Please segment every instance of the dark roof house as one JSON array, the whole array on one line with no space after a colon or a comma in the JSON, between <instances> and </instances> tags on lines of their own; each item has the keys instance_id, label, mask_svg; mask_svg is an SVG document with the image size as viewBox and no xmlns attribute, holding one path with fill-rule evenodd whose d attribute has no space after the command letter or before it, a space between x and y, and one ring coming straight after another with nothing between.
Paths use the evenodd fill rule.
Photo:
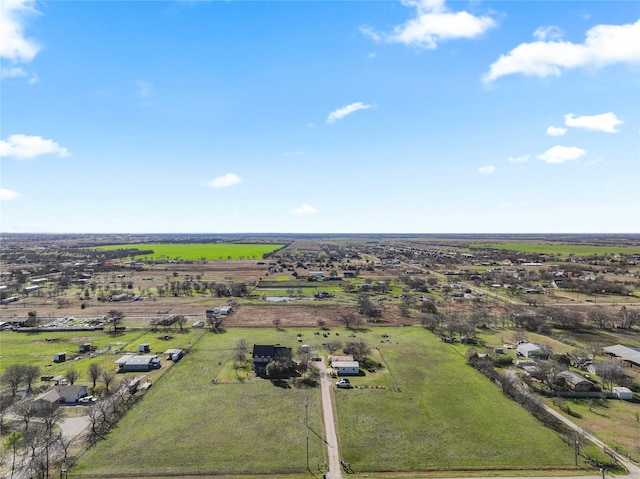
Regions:
<instances>
[{"instance_id":1,"label":"dark roof house","mask_svg":"<svg viewBox=\"0 0 640 479\"><path fill-rule=\"evenodd\" d=\"M278 361L282 363L287 363L291 361L292 355L292 348L278 345L259 345L255 344L253 348L252 357L252 368L255 373L259 375L266 375L266 366L272 361Z\"/></svg>"}]
</instances>

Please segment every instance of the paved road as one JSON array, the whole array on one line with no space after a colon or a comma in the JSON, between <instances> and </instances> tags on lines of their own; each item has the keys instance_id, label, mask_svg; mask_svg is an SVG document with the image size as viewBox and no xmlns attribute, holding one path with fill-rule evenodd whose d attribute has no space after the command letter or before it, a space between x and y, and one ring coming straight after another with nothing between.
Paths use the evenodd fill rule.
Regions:
<instances>
[{"instance_id":1,"label":"paved road","mask_svg":"<svg viewBox=\"0 0 640 479\"><path fill-rule=\"evenodd\" d=\"M326 475L327 479L342 479L340 461L340 455L335 427L330 388L332 383L328 376L324 360L319 365L321 384L323 414L325 429L325 437L327 444L327 450L329 461L329 471Z\"/></svg>"}]
</instances>

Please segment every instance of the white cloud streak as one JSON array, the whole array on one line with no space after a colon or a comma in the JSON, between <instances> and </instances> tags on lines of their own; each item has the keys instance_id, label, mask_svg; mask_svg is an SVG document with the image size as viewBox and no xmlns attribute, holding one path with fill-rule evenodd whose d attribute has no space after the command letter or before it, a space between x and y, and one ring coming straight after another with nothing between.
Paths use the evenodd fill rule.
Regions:
<instances>
[{"instance_id":1,"label":"white cloud streak","mask_svg":"<svg viewBox=\"0 0 640 479\"><path fill-rule=\"evenodd\" d=\"M572 127L581 128L588 130L605 132L610 133L617 133L618 131L616 127L624 123L622 120L618 119L614 113L610 112L602 114L589 116L581 116L577 117L573 114L568 114L564 116L565 120L565 125Z\"/></svg>"},{"instance_id":2,"label":"white cloud streak","mask_svg":"<svg viewBox=\"0 0 640 479\"><path fill-rule=\"evenodd\" d=\"M549 149L544 153L537 156L538 159L546 163L555 164L562 164L566 162L575 160L586 154L586 150L576 147L570 147L557 145Z\"/></svg>"},{"instance_id":3,"label":"white cloud streak","mask_svg":"<svg viewBox=\"0 0 640 479\"><path fill-rule=\"evenodd\" d=\"M483 174L487 175L492 174L495 170L495 166L489 165L487 166L483 166L478 168L478 171Z\"/></svg>"},{"instance_id":4,"label":"white cloud streak","mask_svg":"<svg viewBox=\"0 0 640 479\"><path fill-rule=\"evenodd\" d=\"M514 163L521 163L526 162L530 159L530 155L525 155L521 156L515 157L510 157L508 160L509 162Z\"/></svg>"},{"instance_id":5,"label":"white cloud streak","mask_svg":"<svg viewBox=\"0 0 640 479\"><path fill-rule=\"evenodd\" d=\"M330 113L327 118L326 123L330 124L335 122L336 120L341 119L355 112L360 110L369 109L373 107L373 105L367 104L360 102L356 102L343 107L338 109Z\"/></svg>"},{"instance_id":6,"label":"white cloud streak","mask_svg":"<svg viewBox=\"0 0 640 479\"><path fill-rule=\"evenodd\" d=\"M216 189L229 187L238 184L242 181L240 177L233 173L229 173L224 175L216 177L216 178L206 183L206 185Z\"/></svg>"},{"instance_id":7,"label":"white cloud streak","mask_svg":"<svg viewBox=\"0 0 640 479\"><path fill-rule=\"evenodd\" d=\"M319 210L310 204L304 203L303 205L293 210L292 209L292 213L297 216L306 216L318 213Z\"/></svg>"},{"instance_id":8,"label":"white cloud streak","mask_svg":"<svg viewBox=\"0 0 640 479\"><path fill-rule=\"evenodd\" d=\"M465 11L455 12L449 12L443 0L404 0L403 5L416 8L416 16L405 23L395 27L391 33L379 33L368 27L360 28L361 32L377 42L397 43L429 49L435 49L441 41L463 38L469 39L478 37L498 24L490 17L477 17Z\"/></svg>"},{"instance_id":9,"label":"white cloud streak","mask_svg":"<svg viewBox=\"0 0 640 479\"><path fill-rule=\"evenodd\" d=\"M567 130L566 128L551 126L549 126L546 130L546 134L550 136L562 136L566 134Z\"/></svg>"},{"instance_id":10,"label":"white cloud streak","mask_svg":"<svg viewBox=\"0 0 640 479\"><path fill-rule=\"evenodd\" d=\"M539 77L558 76L562 75L563 71L576 68L587 67L595 69L618 63L640 64L640 19L636 23L621 25L598 25L588 30L583 44L577 44L566 41L545 41L541 40L530 43L522 43L492 64L489 71L483 78L486 83L490 83L503 76L514 74L520 74Z\"/></svg>"},{"instance_id":11,"label":"white cloud streak","mask_svg":"<svg viewBox=\"0 0 640 479\"><path fill-rule=\"evenodd\" d=\"M3 188L0 188L0 201L11 201L17 199L20 195L21 194L15 191Z\"/></svg>"},{"instance_id":12,"label":"white cloud streak","mask_svg":"<svg viewBox=\"0 0 640 479\"><path fill-rule=\"evenodd\" d=\"M53 154L59 157L66 157L70 155L67 149L61 146L53 140L45 139L40 136L32 136L21 134L16 134L8 137L7 141L0 140L0 157L12 157L18 159L31 159L42 155Z\"/></svg>"},{"instance_id":13,"label":"white cloud streak","mask_svg":"<svg viewBox=\"0 0 640 479\"><path fill-rule=\"evenodd\" d=\"M33 6L35 2L32 0L2 0L0 3L0 58L8 60L15 63L22 62L30 62L36 55L40 49L39 45L33 40L26 37L23 28L24 18L29 15L33 15L38 13Z\"/></svg>"}]
</instances>

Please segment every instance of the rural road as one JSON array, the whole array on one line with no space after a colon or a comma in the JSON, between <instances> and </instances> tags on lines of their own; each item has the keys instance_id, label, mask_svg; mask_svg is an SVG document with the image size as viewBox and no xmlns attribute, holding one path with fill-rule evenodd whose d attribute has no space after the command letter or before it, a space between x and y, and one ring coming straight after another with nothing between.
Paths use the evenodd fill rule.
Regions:
<instances>
[{"instance_id":1,"label":"rural road","mask_svg":"<svg viewBox=\"0 0 640 479\"><path fill-rule=\"evenodd\" d=\"M335 427L331 396L331 382L327 374L327 370L324 361L320 361L319 366L320 374L323 412L323 416L325 428L325 437L327 444L327 450L329 461L329 470L326 475L326 479L342 479L340 463L340 455Z\"/></svg>"},{"instance_id":2,"label":"rural road","mask_svg":"<svg viewBox=\"0 0 640 479\"><path fill-rule=\"evenodd\" d=\"M328 376L325 364L323 360L319 365L321 384L323 414L323 418L325 427L325 436L327 444L327 451L329 462L329 470L326 475L326 479L343 479L340 458L340 453L335 426L331 396L331 388L332 382ZM549 412L574 430L580 433L583 437L592 442L601 448L605 448L605 444L595 437L587 433L577 425L554 410L550 406L545 406ZM640 468L636 464L614 451L611 451L629 472L627 479L640 479ZM584 476L574 476L570 479L601 479L607 477L614 477L609 475L605 472L604 476L599 474ZM565 477L539 477L538 479L568 479ZM523 479L522 477L516 478L503 477L502 479Z\"/></svg>"}]
</instances>

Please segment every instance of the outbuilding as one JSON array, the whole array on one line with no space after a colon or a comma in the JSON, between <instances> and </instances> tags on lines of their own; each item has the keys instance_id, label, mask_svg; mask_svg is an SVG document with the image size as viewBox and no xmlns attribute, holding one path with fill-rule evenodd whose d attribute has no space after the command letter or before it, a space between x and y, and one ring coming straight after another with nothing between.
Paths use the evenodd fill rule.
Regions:
<instances>
[{"instance_id":1,"label":"outbuilding","mask_svg":"<svg viewBox=\"0 0 640 479\"><path fill-rule=\"evenodd\" d=\"M548 359L549 355L548 351L540 345L533 343L525 342L527 343L521 343L517 345L517 352L519 356L530 358L543 359Z\"/></svg>"},{"instance_id":2,"label":"outbuilding","mask_svg":"<svg viewBox=\"0 0 640 479\"><path fill-rule=\"evenodd\" d=\"M66 361L66 352L61 352L59 353L55 353L53 359L54 363L61 363Z\"/></svg>"},{"instance_id":3,"label":"outbuilding","mask_svg":"<svg viewBox=\"0 0 640 479\"><path fill-rule=\"evenodd\" d=\"M118 372L138 372L149 371L161 368L161 359L156 355L137 355L127 354L129 355L124 355L115 362L118 367Z\"/></svg>"},{"instance_id":4,"label":"outbuilding","mask_svg":"<svg viewBox=\"0 0 640 479\"><path fill-rule=\"evenodd\" d=\"M612 388L612 392L618 399L625 400L633 400L633 394L632 390L626 387L614 387Z\"/></svg>"}]
</instances>

